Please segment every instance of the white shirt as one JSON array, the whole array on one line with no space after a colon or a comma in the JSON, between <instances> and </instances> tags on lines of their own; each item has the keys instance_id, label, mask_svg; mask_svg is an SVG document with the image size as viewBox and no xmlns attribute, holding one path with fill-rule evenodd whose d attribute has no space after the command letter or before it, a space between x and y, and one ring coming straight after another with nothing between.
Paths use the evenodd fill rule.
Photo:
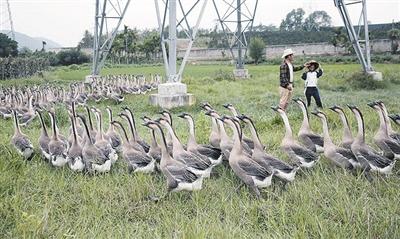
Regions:
<instances>
[{"instance_id":1,"label":"white shirt","mask_svg":"<svg viewBox=\"0 0 400 239\"><path fill-rule=\"evenodd\" d=\"M293 65L291 63L287 62L287 64L289 68L289 74L290 78L289 76L289 82L292 83L293 83Z\"/></svg>"},{"instance_id":2,"label":"white shirt","mask_svg":"<svg viewBox=\"0 0 400 239\"><path fill-rule=\"evenodd\" d=\"M307 77L305 83L305 87L317 87L318 80L317 73L318 72L314 71L312 72L307 72Z\"/></svg>"}]
</instances>

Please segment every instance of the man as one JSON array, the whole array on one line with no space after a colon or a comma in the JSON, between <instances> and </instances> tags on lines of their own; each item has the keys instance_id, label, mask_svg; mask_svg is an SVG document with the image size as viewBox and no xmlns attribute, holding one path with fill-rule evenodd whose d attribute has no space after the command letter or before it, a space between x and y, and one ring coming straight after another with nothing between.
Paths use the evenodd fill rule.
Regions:
<instances>
[{"instance_id":1,"label":"man","mask_svg":"<svg viewBox=\"0 0 400 239\"><path fill-rule=\"evenodd\" d=\"M294 51L291 49L286 49L283 54L282 57L284 60L280 66L280 85L279 89L280 95L280 100L279 104L280 108L286 111L287 108L292 96L293 92L294 72L302 70L305 66L306 65L300 66L293 66L294 58Z\"/></svg>"}]
</instances>

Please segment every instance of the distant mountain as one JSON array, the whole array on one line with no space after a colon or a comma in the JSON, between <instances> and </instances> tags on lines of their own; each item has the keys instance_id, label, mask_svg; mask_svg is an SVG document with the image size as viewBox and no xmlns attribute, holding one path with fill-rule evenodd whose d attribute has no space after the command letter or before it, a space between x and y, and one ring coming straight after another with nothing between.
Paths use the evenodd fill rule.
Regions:
<instances>
[{"instance_id":1,"label":"distant mountain","mask_svg":"<svg viewBox=\"0 0 400 239\"><path fill-rule=\"evenodd\" d=\"M42 48L42 41L44 41L48 44L46 44L46 48L58 48L62 47L61 45L49 39L42 37L31 37L25 34L17 32L15 32L15 39L18 43L18 48L20 49L24 47L26 47L32 50L41 50ZM2 33L7 33L4 31L0 31Z\"/></svg>"}]
</instances>

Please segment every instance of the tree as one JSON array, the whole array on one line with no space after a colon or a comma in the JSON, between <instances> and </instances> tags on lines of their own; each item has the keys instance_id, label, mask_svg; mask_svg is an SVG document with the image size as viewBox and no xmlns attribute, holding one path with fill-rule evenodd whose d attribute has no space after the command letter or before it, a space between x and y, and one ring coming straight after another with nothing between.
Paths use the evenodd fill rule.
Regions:
<instances>
[{"instance_id":1,"label":"tree","mask_svg":"<svg viewBox=\"0 0 400 239\"><path fill-rule=\"evenodd\" d=\"M71 50L62 51L58 52L56 56L59 62L59 64L63 65L80 64L89 62L90 60L89 56L88 56L81 51L75 49L71 49Z\"/></svg>"},{"instance_id":2,"label":"tree","mask_svg":"<svg viewBox=\"0 0 400 239\"><path fill-rule=\"evenodd\" d=\"M0 57L6 57L13 56L17 56L18 52L18 43L7 36L6 34L0 33Z\"/></svg>"},{"instance_id":3,"label":"tree","mask_svg":"<svg viewBox=\"0 0 400 239\"><path fill-rule=\"evenodd\" d=\"M249 54L251 58L255 61L255 64L257 64L261 61L265 54L265 44L261 37L255 37L251 39L249 46Z\"/></svg>"},{"instance_id":4,"label":"tree","mask_svg":"<svg viewBox=\"0 0 400 239\"><path fill-rule=\"evenodd\" d=\"M389 38L391 41L391 53L394 54L397 52L399 45L398 41L400 38L400 29L390 29L387 34Z\"/></svg>"},{"instance_id":5,"label":"tree","mask_svg":"<svg viewBox=\"0 0 400 239\"><path fill-rule=\"evenodd\" d=\"M331 17L324 11L314 11L305 19L304 24L304 30L307 31L320 31L321 29L321 27L327 27L331 26Z\"/></svg>"},{"instance_id":6,"label":"tree","mask_svg":"<svg viewBox=\"0 0 400 239\"><path fill-rule=\"evenodd\" d=\"M353 52L354 50L351 43L348 38L347 34L344 32L344 28L342 27L337 27L333 29L334 34L330 42L335 48L337 47L341 47L347 49L348 52Z\"/></svg>"},{"instance_id":7,"label":"tree","mask_svg":"<svg viewBox=\"0 0 400 239\"><path fill-rule=\"evenodd\" d=\"M84 35L80 42L78 44L78 48L92 48L93 46L94 36L87 30L85 30Z\"/></svg>"},{"instance_id":8,"label":"tree","mask_svg":"<svg viewBox=\"0 0 400 239\"><path fill-rule=\"evenodd\" d=\"M280 26L280 30L285 31L299 31L303 30L303 21L305 13L305 11L301 8L297 8L299 9L294 9L285 16L287 17L283 20L282 21Z\"/></svg>"}]
</instances>

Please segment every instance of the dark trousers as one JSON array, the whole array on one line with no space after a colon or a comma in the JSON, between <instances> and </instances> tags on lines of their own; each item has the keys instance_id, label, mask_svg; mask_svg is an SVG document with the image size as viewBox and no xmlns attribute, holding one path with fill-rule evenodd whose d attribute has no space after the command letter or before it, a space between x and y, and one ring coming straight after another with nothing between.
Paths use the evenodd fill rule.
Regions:
<instances>
[{"instance_id":1,"label":"dark trousers","mask_svg":"<svg viewBox=\"0 0 400 239\"><path fill-rule=\"evenodd\" d=\"M308 107L310 106L311 102L311 97L313 97L318 107L322 108L322 103L320 98L319 91L317 87L307 87L305 92L306 100L307 98L307 103Z\"/></svg>"}]
</instances>

